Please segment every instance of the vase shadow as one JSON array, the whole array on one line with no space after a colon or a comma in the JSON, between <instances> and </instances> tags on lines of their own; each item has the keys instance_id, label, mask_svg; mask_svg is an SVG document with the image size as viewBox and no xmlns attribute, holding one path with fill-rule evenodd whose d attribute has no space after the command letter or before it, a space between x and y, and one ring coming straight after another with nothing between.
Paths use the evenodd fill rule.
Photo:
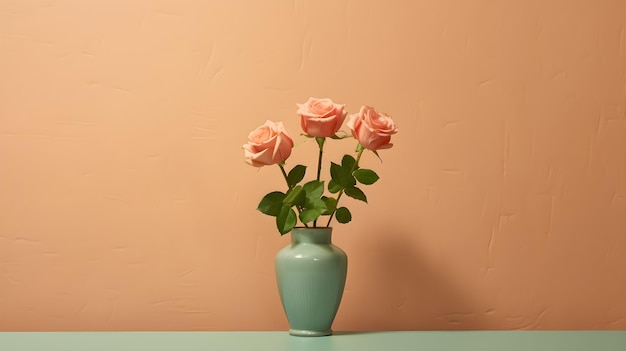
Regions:
<instances>
[{"instance_id":1,"label":"vase shadow","mask_svg":"<svg viewBox=\"0 0 626 351\"><path fill-rule=\"evenodd\" d=\"M415 233L401 232L400 229L391 226L383 228L372 228L370 233L359 233L359 248L350 253L352 260L348 275L350 279L354 266L365 267L366 271L355 272L359 281L354 294L350 294L350 286L345 287L357 306L349 306L351 315L341 319L335 326L360 332L368 330L384 331L395 330L476 330L489 329L488 319L479 302L471 298L462 283L446 275L450 270L428 261L425 254L427 249L420 247ZM389 233L382 236L374 233Z\"/></svg>"}]
</instances>

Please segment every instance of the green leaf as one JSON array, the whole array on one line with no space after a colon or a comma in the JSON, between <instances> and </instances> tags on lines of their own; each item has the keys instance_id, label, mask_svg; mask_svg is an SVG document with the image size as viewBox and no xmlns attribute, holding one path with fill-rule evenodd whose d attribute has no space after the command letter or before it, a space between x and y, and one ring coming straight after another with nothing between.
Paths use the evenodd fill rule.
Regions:
<instances>
[{"instance_id":1,"label":"green leaf","mask_svg":"<svg viewBox=\"0 0 626 351\"><path fill-rule=\"evenodd\" d=\"M274 217L278 216L281 210L285 196L285 194L281 192L275 191L277 192L272 192L264 196L256 209L267 215L274 216Z\"/></svg>"},{"instance_id":2,"label":"green leaf","mask_svg":"<svg viewBox=\"0 0 626 351\"><path fill-rule=\"evenodd\" d=\"M324 212L327 208L325 202L320 198L315 198L313 199L306 199L304 207L307 209L315 209L320 211L320 213Z\"/></svg>"},{"instance_id":3,"label":"green leaf","mask_svg":"<svg viewBox=\"0 0 626 351\"><path fill-rule=\"evenodd\" d=\"M337 221L344 224L350 222L352 218L352 216L349 210L345 207L342 207L338 208L335 214Z\"/></svg>"},{"instance_id":4,"label":"green leaf","mask_svg":"<svg viewBox=\"0 0 626 351\"><path fill-rule=\"evenodd\" d=\"M340 185L345 188L354 186L356 183L356 181L351 173L351 169L346 169L339 165L331 162L331 167L330 171L332 180L336 183Z\"/></svg>"},{"instance_id":5,"label":"green leaf","mask_svg":"<svg viewBox=\"0 0 626 351\"><path fill-rule=\"evenodd\" d=\"M342 159L342 168L347 171L350 172L352 171L354 166L356 162L355 158L350 155L344 155Z\"/></svg>"},{"instance_id":6,"label":"green leaf","mask_svg":"<svg viewBox=\"0 0 626 351\"><path fill-rule=\"evenodd\" d=\"M343 187L337 183L333 180L330 180L328 184L328 188L329 192L334 194L339 192Z\"/></svg>"},{"instance_id":7,"label":"green leaf","mask_svg":"<svg viewBox=\"0 0 626 351\"><path fill-rule=\"evenodd\" d=\"M296 165L289 173L287 177L287 180L289 188L292 188L304 178L306 171L306 166L302 165Z\"/></svg>"},{"instance_id":8,"label":"green leaf","mask_svg":"<svg viewBox=\"0 0 626 351\"><path fill-rule=\"evenodd\" d=\"M340 184L339 179L341 178L342 170L341 166L333 162L331 162L330 172L331 174L331 179L336 182L334 183Z\"/></svg>"},{"instance_id":9,"label":"green leaf","mask_svg":"<svg viewBox=\"0 0 626 351\"><path fill-rule=\"evenodd\" d=\"M318 209L314 208L313 209L309 209L305 210L300 213L299 217L302 223L307 223L315 221L322 213L323 212Z\"/></svg>"},{"instance_id":10,"label":"green leaf","mask_svg":"<svg viewBox=\"0 0 626 351\"><path fill-rule=\"evenodd\" d=\"M321 199L325 204L326 206L326 211L323 212L322 215L329 215L334 211L335 211L337 204L337 199L330 197L323 196Z\"/></svg>"},{"instance_id":11,"label":"green leaf","mask_svg":"<svg viewBox=\"0 0 626 351\"><path fill-rule=\"evenodd\" d=\"M299 185L289 190L283 200L283 204L288 206L290 207L296 205L302 205L304 202L306 194L305 193L302 186Z\"/></svg>"},{"instance_id":12,"label":"green leaf","mask_svg":"<svg viewBox=\"0 0 626 351\"><path fill-rule=\"evenodd\" d=\"M307 200L308 199L319 199L322 195L324 191L324 182L322 181L313 180L308 182L303 186L303 190L305 191Z\"/></svg>"},{"instance_id":13,"label":"green leaf","mask_svg":"<svg viewBox=\"0 0 626 351\"><path fill-rule=\"evenodd\" d=\"M368 185L374 184L379 178L379 177L374 171L367 169L358 169L353 172L354 177L355 176L356 180L363 184Z\"/></svg>"},{"instance_id":14,"label":"green leaf","mask_svg":"<svg viewBox=\"0 0 626 351\"><path fill-rule=\"evenodd\" d=\"M291 231L295 226L297 221L297 217L295 212L292 208L284 205L281 209L280 214L276 218L276 224L279 231L281 235L283 235Z\"/></svg>"},{"instance_id":15,"label":"green leaf","mask_svg":"<svg viewBox=\"0 0 626 351\"><path fill-rule=\"evenodd\" d=\"M367 199L365 193L364 195L363 191L356 187L349 187L351 188L346 188L344 191L346 195L355 199L363 201L367 203Z\"/></svg>"}]
</instances>

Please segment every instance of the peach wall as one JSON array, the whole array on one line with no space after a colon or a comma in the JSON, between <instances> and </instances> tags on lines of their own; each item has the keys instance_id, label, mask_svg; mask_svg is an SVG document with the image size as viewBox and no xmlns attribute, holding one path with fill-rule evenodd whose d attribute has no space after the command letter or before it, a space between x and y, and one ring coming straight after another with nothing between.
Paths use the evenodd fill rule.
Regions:
<instances>
[{"instance_id":1,"label":"peach wall","mask_svg":"<svg viewBox=\"0 0 626 351\"><path fill-rule=\"evenodd\" d=\"M335 326L337 330L426 329L626 329L626 1L381 1L343 1L0 0L0 330L283 330L288 327L279 303L273 273L273 255L290 240L275 233L272 220L254 209L265 192L284 188L277 168L255 169L244 164L242 146L249 131L268 119L283 120L293 136L300 132L294 104L311 96L330 97L354 112L365 103L392 114L400 128L393 150L382 151L383 165L370 156L363 161L383 178L367 190L370 205L348 201L355 222L335 228L335 240L350 256L349 279ZM315 146L307 143L296 151L293 162L315 160ZM330 157L353 147L351 143L335 142Z\"/></svg>"}]
</instances>

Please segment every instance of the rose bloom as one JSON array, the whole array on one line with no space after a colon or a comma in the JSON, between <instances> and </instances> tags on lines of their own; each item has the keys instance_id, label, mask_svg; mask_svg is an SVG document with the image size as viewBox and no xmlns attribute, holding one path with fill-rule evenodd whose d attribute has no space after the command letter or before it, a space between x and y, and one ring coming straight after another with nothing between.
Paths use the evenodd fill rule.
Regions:
<instances>
[{"instance_id":1,"label":"rose bloom","mask_svg":"<svg viewBox=\"0 0 626 351\"><path fill-rule=\"evenodd\" d=\"M391 117L380 113L375 108L368 106L363 106L357 114L350 115L347 125L353 135L363 147L369 150L389 149L394 145L390 143L392 133L393 134L397 133L397 129Z\"/></svg>"},{"instance_id":2,"label":"rose bloom","mask_svg":"<svg viewBox=\"0 0 626 351\"><path fill-rule=\"evenodd\" d=\"M282 122L274 122L267 120L265 124L259 127L250 133L248 137L248 143L243 145L245 156L245 162L255 167L259 167L276 164L285 161L290 155L294 144L291 138L287 133Z\"/></svg>"},{"instance_id":3,"label":"rose bloom","mask_svg":"<svg viewBox=\"0 0 626 351\"><path fill-rule=\"evenodd\" d=\"M335 104L332 100L327 98L323 99L319 99L311 97L305 104L297 104L298 109L297 113L301 118L301 127L306 134L316 137L331 137L339 130L347 114L344 110L345 105Z\"/></svg>"}]
</instances>

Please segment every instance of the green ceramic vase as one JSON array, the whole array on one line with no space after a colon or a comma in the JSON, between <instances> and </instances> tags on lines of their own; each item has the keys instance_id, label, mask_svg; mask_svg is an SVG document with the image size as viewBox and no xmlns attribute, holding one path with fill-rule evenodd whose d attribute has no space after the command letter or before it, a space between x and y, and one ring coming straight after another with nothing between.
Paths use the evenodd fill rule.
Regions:
<instances>
[{"instance_id":1,"label":"green ceramic vase","mask_svg":"<svg viewBox=\"0 0 626 351\"><path fill-rule=\"evenodd\" d=\"M291 243L279 251L275 260L276 274L279 292L283 306L290 327L289 334L297 336L326 336L332 334L331 326L338 310L344 289L347 272L347 257L345 252L331 243L332 228L294 228L291 233Z\"/></svg>"}]
</instances>

